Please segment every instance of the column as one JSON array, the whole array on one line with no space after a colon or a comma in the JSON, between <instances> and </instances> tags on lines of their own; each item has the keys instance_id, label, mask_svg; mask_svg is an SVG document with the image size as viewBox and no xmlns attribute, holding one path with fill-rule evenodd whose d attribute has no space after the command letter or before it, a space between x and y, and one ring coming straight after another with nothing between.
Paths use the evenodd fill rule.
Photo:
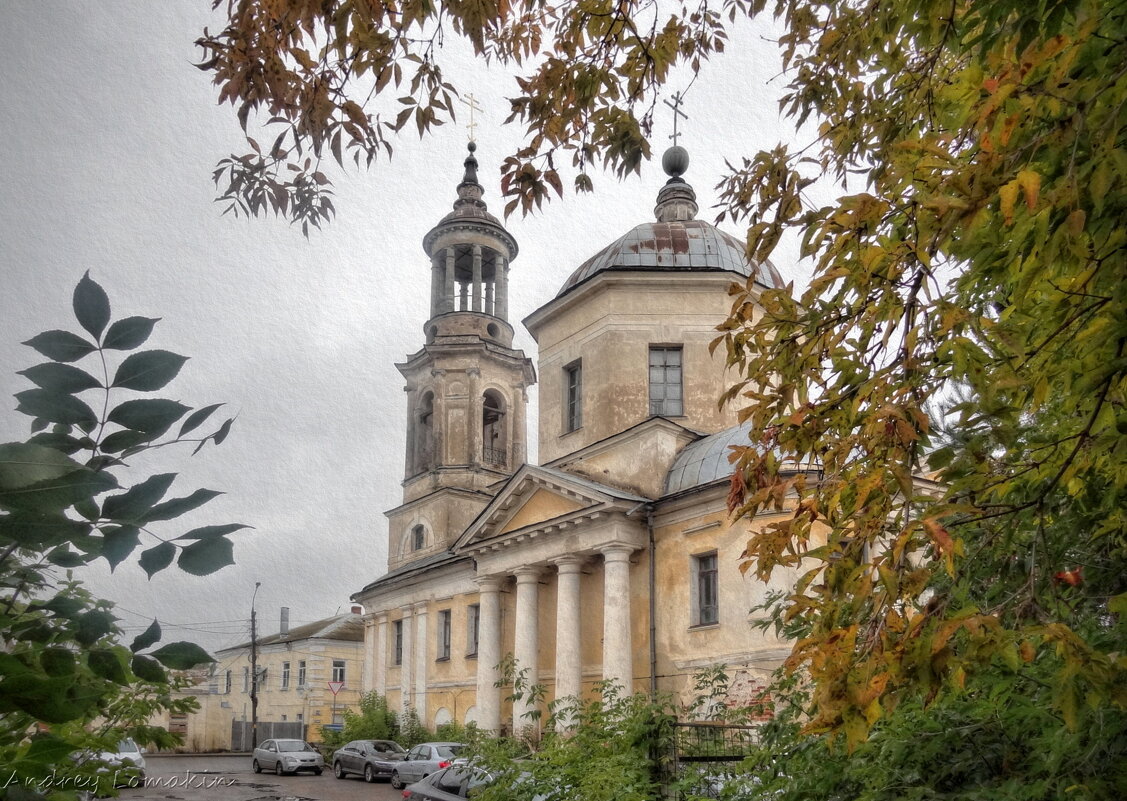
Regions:
<instances>
[{"instance_id":1,"label":"column","mask_svg":"<svg viewBox=\"0 0 1127 801\"><path fill-rule=\"evenodd\" d=\"M514 656L518 673L524 672L525 691L539 682L538 647L538 600L540 567L521 567L514 571L516 580ZM525 715L536 708L525 697L513 703L513 726L514 732L528 726L536 726L535 722Z\"/></svg>"},{"instance_id":2,"label":"column","mask_svg":"<svg viewBox=\"0 0 1127 801\"><path fill-rule=\"evenodd\" d=\"M448 312L454 311L455 286L455 251L453 247L447 247L445 253L445 267L444 284L443 311Z\"/></svg>"},{"instance_id":3,"label":"column","mask_svg":"<svg viewBox=\"0 0 1127 801\"><path fill-rule=\"evenodd\" d=\"M467 368L469 393L467 429L467 446L468 450L466 464L477 466L483 462L482 426L483 422L483 401L481 383L481 369L476 367Z\"/></svg>"},{"instance_id":4,"label":"column","mask_svg":"<svg viewBox=\"0 0 1127 801\"><path fill-rule=\"evenodd\" d=\"M380 613L375 616L375 650L374 663L375 667L373 681L373 690L381 696L386 696L387 678L387 664L388 660L387 653L388 619L387 613Z\"/></svg>"},{"instance_id":5,"label":"column","mask_svg":"<svg viewBox=\"0 0 1127 801\"><path fill-rule=\"evenodd\" d=\"M568 556L555 560L558 571L557 581L556 637L555 675L556 679L555 698L580 697L582 685L581 591L580 586L583 558L575 556Z\"/></svg>"},{"instance_id":6,"label":"column","mask_svg":"<svg viewBox=\"0 0 1127 801\"><path fill-rule=\"evenodd\" d=\"M472 246L472 310L475 312L481 312L482 308L482 252L480 245L476 244Z\"/></svg>"},{"instance_id":7,"label":"column","mask_svg":"<svg viewBox=\"0 0 1127 801\"><path fill-rule=\"evenodd\" d=\"M364 619L364 655L361 680L361 693L371 692L374 688L376 664L376 658L375 654L377 633L375 623L375 615L367 615Z\"/></svg>"},{"instance_id":8,"label":"column","mask_svg":"<svg viewBox=\"0 0 1127 801\"><path fill-rule=\"evenodd\" d=\"M611 545L601 550L604 557L604 620L603 643L603 680L618 682L625 694L633 693L633 681L630 593L630 558L633 548L623 545Z\"/></svg>"},{"instance_id":9,"label":"column","mask_svg":"<svg viewBox=\"0 0 1127 801\"><path fill-rule=\"evenodd\" d=\"M412 680L413 672L412 627L413 629L412 607L409 605L402 607L401 629L402 641L400 672L401 713L406 714L413 706L413 685Z\"/></svg>"},{"instance_id":10,"label":"column","mask_svg":"<svg viewBox=\"0 0 1127 801\"><path fill-rule=\"evenodd\" d=\"M507 320L507 280L508 266L505 260L501 254L494 255L494 271L496 287L495 298L496 316L503 319Z\"/></svg>"},{"instance_id":11,"label":"column","mask_svg":"<svg viewBox=\"0 0 1127 801\"><path fill-rule=\"evenodd\" d=\"M428 665L427 652L428 639L427 630L427 605L424 601L414 606L415 631L414 640L415 653L414 662L414 676L415 692L414 707L420 719L425 725L427 717L427 669Z\"/></svg>"},{"instance_id":12,"label":"column","mask_svg":"<svg viewBox=\"0 0 1127 801\"><path fill-rule=\"evenodd\" d=\"M500 715L500 688L495 685L500 679L498 667L501 661L501 650L500 589L503 580L499 577L486 576L475 579L479 589L479 629L476 702L479 726L485 732L498 732L501 726Z\"/></svg>"},{"instance_id":13,"label":"column","mask_svg":"<svg viewBox=\"0 0 1127 801\"><path fill-rule=\"evenodd\" d=\"M442 302L444 281L444 266L438 253L431 258L431 318L443 312L443 306Z\"/></svg>"},{"instance_id":14,"label":"column","mask_svg":"<svg viewBox=\"0 0 1127 801\"><path fill-rule=\"evenodd\" d=\"M527 461L526 450L526 415L527 391L525 387L516 384L513 388L513 400L511 429L512 433L511 442L511 459L509 463L514 472Z\"/></svg>"}]
</instances>

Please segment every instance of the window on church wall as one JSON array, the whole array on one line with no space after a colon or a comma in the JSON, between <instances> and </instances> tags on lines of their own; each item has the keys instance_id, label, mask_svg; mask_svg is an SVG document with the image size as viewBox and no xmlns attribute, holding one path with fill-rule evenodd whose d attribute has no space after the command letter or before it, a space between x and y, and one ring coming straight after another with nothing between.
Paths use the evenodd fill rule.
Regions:
<instances>
[{"instance_id":1,"label":"window on church wall","mask_svg":"<svg viewBox=\"0 0 1127 801\"><path fill-rule=\"evenodd\" d=\"M410 547L412 551L416 551L421 550L426 547L426 534L425 527L421 524L413 527L410 542Z\"/></svg>"},{"instance_id":2,"label":"window on church wall","mask_svg":"<svg viewBox=\"0 0 1127 801\"><path fill-rule=\"evenodd\" d=\"M414 456L413 473L418 473L431 469L436 465L435 450L434 419L434 394L427 391L420 400L415 414L414 449Z\"/></svg>"},{"instance_id":3,"label":"window on church wall","mask_svg":"<svg viewBox=\"0 0 1127 801\"><path fill-rule=\"evenodd\" d=\"M302 660L298 662L297 683L299 687L306 685L306 662Z\"/></svg>"},{"instance_id":4,"label":"window on church wall","mask_svg":"<svg viewBox=\"0 0 1127 801\"><path fill-rule=\"evenodd\" d=\"M718 624L718 563L717 552L713 552L694 556L692 560L692 586L693 598L692 625L699 626Z\"/></svg>"},{"instance_id":5,"label":"window on church wall","mask_svg":"<svg viewBox=\"0 0 1127 801\"><path fill-rule=\"evenodd\" d=\"M290 685L291 669L291 663L288 661L284 661L282 665L280 681L280 688L283 690L288 690Z\"/></svg>"},{"instance_id":6,"label":"window on church wall","mask_svg":"<svg viewBox=\"0 0 1127 801\"><path fill-rule=\"evenodd\" d=\"M582 424L582 364L580 359L564 367L564 432L567 433L579 429Z\"/></svg>"},{"instance_id":7,"label":"window on church wall","mask_svg":"<svg viewBox=\"0 0 1127 801\"><path fill-rule=\"evenodd\" d=\"M480 604L472 604L467 607L467 645L466 654L467 658L477 658L479 635Z\"/></svg>"},{"instance_id":8,"label":"window on church wall","mask_svg":"<svg viewBox=\"0 0 1127 801\"><path fill-rule=\"evenodd\" d=\"M683 415L682 347L678 346L652 346L649 350L649 411L650 415L679 416Z\"/></svg>"},{"instance_id":9,"label":"window on church wall","mask_svg":"<svg viewBox=\"0 0 1127 801\"><path fill-rule=\"evenodd\" d=\"M449 660L451 652L451 610L440 610L438 616L437 639L437 661Z\"/></svg>"},{"instance_id":10,"label":"window on church wall","mask_svg":"<svg viewBox=\"0 0 1127 801\"><path fill-rule=\"evenodd\" d=\"M393 637L394 641L393 656L393 665L402 665L403 649L403 620L393 622Z\"/></svg>"},{"instance_id":11,"label":"window on church wall","mask_svg":"<svg viewBox=\"0 0 1127 801\"><path fill-rule=\"evenodd\" d=\"M505 431L505 414L504 401L501 395L493 390L487 390L483 396L482 419L482 459L485 464L501 467L505 466L507 462L507 445Z\"/></svg>"},{"instance_id":12,"label":"window on church wall","mask_svg":"<svg viewBox=\"0 0 1127 801\"><path fill-rule=\"evenodd\" d=\"M230 694L232 691L233 682L232 677L232 670L225 670L225 685L224 694Z\"/></svg>"},{"instance_id":13,"label":"window on church wall","mask_svg":"<svg viewBox=\"0 0 1127 801\"><path fill-rule=\"evenodd\" d=\"M250 691L250 667L243 667L243 687L242 692L247 693Z\"/></svg>"}]
</instances>

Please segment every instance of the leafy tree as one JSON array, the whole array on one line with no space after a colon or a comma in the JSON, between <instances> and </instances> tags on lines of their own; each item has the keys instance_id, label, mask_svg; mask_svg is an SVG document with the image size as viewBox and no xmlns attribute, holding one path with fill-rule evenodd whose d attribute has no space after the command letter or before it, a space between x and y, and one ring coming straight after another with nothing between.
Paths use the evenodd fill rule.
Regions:
<instances>
[{"instance_id":1,"label":"leafy tree","mask_svg":"<svg viewBox=\"0 0 1127 801\"><path fill-rule=\"evenodd\" d=\"M334 750L348 742L359 739L382 739L399 740L399 723L397 714L389 708L386 697L374 691L362 695L358 704L359 710L346 709L343 714L344 722L340 731L322 727L322 742L330 749Z\"/></svg>"},{"instance_id":2,"label":"leafy tree","mask_svg":"<svg viewBox=\"0 0 1127 801\"><path fill-rule=\"evenodd\" d=\"M183 670L211 659L196 645L180 641L159 646L161 630L157 620L125 646L110 603L94 598L75 577L81 567L103 558L114 569L140 548L139 562L150 578L174 562L185 572L204 576L232 562L229 534L246 526L239 524L200 527L170 535L159 533L183 514L202 506L221 493L206 489L168 498L176 473L158 473L138 480L130 466L157 449L180 443L221 443L233 422L228 420L206 436L197 432L220 405L193 410L177 401L148 397L175 378L186 358L162 349L140 350L159 320L134 316L113 320L106 292L87 275L73 293L73 310L83 334L52 329L25 343L50 360L20 372L36 386L17 394L18 410L34 418L28 442L0 444L0 707L0 760L10 772L0 796L12 798L42 797L53 791L75 793L95 772L95 762L75 763L73 752L115 750L118 738L128 734L143 744L171 745L168 734L145 724L156 710L189 711L194 699L174 699L169 693L179 684L166 670ZM95 363L92 373L76 365L85 360Z\"/></svg>"}]
</instances>

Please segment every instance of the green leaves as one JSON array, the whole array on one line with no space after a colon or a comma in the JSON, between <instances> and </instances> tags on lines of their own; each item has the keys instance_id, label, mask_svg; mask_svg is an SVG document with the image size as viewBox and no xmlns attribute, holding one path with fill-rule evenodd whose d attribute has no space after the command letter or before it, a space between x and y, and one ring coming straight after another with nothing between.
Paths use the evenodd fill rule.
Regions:
<instances>
[{"instance_id":1,"label":"green leaves","mask_svg":"<svg viewBox=\"0 0 1127 801\"><path fill-rule=\"evenodd\" d=\"M101 383L95 378L84 371L72 366L55 362L47 362L17 373L26 377L42 389L57 393L72 394L101 387Z\"/></svg>"},{"instance_id":2,"label":"green leaves","mask_svg":"<svg viewBox=\"0 0 1127 801\"><path fill-rule=\"evenodd\" d=\"M119 367L113 379L112 387L146 391L154 391L162 388L176 376L187 358L164 350L152 350L133 354L126 358Z\"/></svg>"},{"instance_id":3,"label":"green leaves","mask_svg":"<svg viewBox=\"0 0 1127 801\"><path fill-rule=\"evenodd\" d=\"M168 668L175 670L188 670L197 665L215 661L198 645L187 642L176 642L167 644L149 655Z\"/></svg>"},{"instance_id":4,"label":"green leaves","mask_svg":"<svg viewBox=\"0 0 1127 801\"><path fill-rule=\"evenodd\" d=\"M148 318L135 316L122 319L111 324L103 342L103 347L108 349L123 350L131 350L141 345L147 340L159 318Z\"/></svg>"},{"instance_id":5,"label":"green leaves","mask_svg":"<svg viewBox=\"0 0 1127 801\"><path fill-rule=\"evenodd\" d=\"M222 537L201 539L184 548L177 559L178 566L187 573L201 576L210 574L229 564L234 564L232 542Z\"/></svg>"},{"instance_id":6,"label":"green leaves","mask_svg":"<svg viewBox=\"0 0 1127 801\"><path fill-rule=\"evenodd\" d=\"M176 474L159 474L150 477L122 494L107 497L103 502L102 513L108 518L120 521L137 521L158 501L162 498L175 479Z\"/></svg>"},{"instance_id":7,"label":"green leaves","mask_svg":"<svg viewBox=\"0 0 1127 801\"><path fill-rule=\"evenodd\" d=\"M161 399L141 399L126 401L118 405L109 413L107 420L128 429L145 434L150 439L154 439L166 433L171 426L189 411L188 407L176 401Z\"/></svg>"},{"instance_id":8,"label":"green leaves","mask_svg":"<svg viewBox=\"0 0 1127 801\"><path fill-rule=\"evenodd\" d=\"M73 309L76 319L85 330L98 340L110 319L110 306L108 298L102 287L92 280L87 272L77 285L73 294Z\"/></svg>"},{"instance_id":9,"label":"green leaves","mask_svg":"<svg viewBox=\"0 0 1127 801\"><path fill-rule=\"evenodd\" d=\"M161 627L155 618L146 631L136 637L130 646L130 650L135 653L149 647L159 641L161 636Z\"/></svg>"},{"instance_id":10,"label":"green leaves","mask_svg":"<svg viewBox=\"0 0 1127 801\"><path fill-rule=\"evenodd\" d=\"M43 355L58 362L73 362L96 351L97 346L78 336L61 330L51 330L38 335L23 343L32 347Z\"/></svg>"}]
</instances>

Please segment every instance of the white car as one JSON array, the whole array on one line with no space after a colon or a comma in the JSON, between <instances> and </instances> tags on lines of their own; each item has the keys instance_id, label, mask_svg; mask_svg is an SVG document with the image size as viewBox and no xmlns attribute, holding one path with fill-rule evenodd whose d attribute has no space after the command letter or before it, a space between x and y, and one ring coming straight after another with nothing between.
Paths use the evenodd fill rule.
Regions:
<instances>
[{"instance_id":1,"label":"white car","mask_svg":"<svg viewBox=\"0 0 1127 801\"><path fill-rule=\"evenodd\" d=\"M144 785L146 774L145 749L141 748L130 738L124 738L118 742L117 751L83 752L75 756L77 763L95 762L99 764L96 770L99 775L109 777L114 787L124 786L133 787L140 787Z\"/></svg>"},{"instance_id":2,"label":"white car","mask_svg":"<svg viewBox=\"0 0 1127 801\"><path fill-rule=\"evenodd\" d=\"M293 739L271 739L259 744L254 751L252 765L255 774L267 770L273 770L277 775L297 773L299 771L310 771L320 776L324 768L324 761L320 753L303 740Z\"/></svg>"}]
</instances>

